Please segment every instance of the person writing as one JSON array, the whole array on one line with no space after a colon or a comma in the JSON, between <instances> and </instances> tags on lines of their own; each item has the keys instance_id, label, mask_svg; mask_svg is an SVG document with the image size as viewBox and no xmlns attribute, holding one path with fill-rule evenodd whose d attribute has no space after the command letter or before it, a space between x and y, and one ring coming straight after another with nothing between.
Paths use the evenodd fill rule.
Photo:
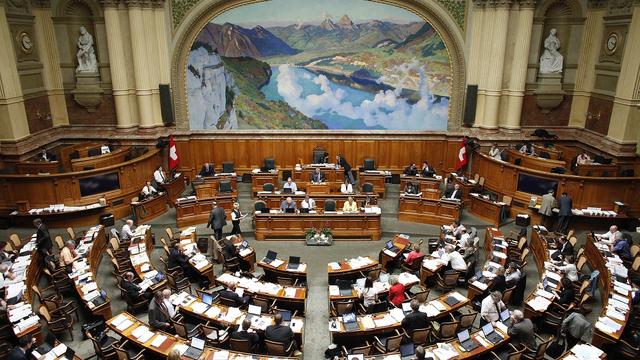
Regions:
<instances>
[{"instance_id":1,"label":"person writing","mask_svg":"<svg viewBox=\"0 0 640 360\"><path fill-rule=\"evenodd\" d=\"M75 247L75 243L72 239L65 242L65 247L61 250L60 255L60 260L59 262L61 267L65 268L68 272L72 272L72 266L73 262L79 259L80 255L76 252Z\"/></svg>"},{"instance_id":2,"label":"person writing","mask_svg":"<svg viewBox=\"0 0 640 360\"><path fill-rule=\"evenodd\" d=\"M343 212L350 213L355 213L359 211L357 203L354 200L352 196L349 196L347 201L344 203L343 208Z\"/></svg>"},{"instance_id":3,"label":"person writing","mask_svg":"<svg viewBox=\"0 0 640 360\"><path fill-rule=\"evenodd\" d=\"M296 204L291 197L287 197L284 201L282 201L280 208L281 212L285 213L287 209L292 209L295 211L297 208Z\"/></svg>"},{"instance_id":4,"label":"person writing","mask_svg":"<svg viewBox=\"0 0 640 360\"><path fill-rule=\"evenodd\" d=\"M343 194L352 194L353 192L353 187L349 180L347 179L346 178L341 186L340 192Z\"/></svg>"}]
</instances>

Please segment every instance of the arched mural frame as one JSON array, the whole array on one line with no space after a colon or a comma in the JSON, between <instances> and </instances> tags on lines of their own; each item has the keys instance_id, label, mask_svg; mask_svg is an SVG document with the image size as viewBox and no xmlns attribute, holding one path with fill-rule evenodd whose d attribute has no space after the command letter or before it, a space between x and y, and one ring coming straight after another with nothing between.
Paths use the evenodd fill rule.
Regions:
<instances>
[{"instance_id":1,"label":"arched mural frame","mask_svg":"<svg viewBox=\"0 0 640 360\"><path fill-rule=\"evenodd\" d=\"M447 131L455 131L460 129L462 123L464 103L466 78L466 67L464 47L464 35L450 14L437 1L421 0L368 0L375 2L397 6L413 12L431 24L441 37L448 51L450 60L452 77L449 112ZM211 19L228 10L240 6L261 2L269 0L203 0L191 9L179 26L174 32L172 40L171 69L171 79L176 121L176 129L184 131L189 131L188 108L186 90L186 65L190 49L194 41L200 32ZM382 134L391 134L416 133L392 130L305 130L308 132L369 134L373 132L378 132ZM241 134L255 132L255 130L199 130L203 133L213 133L228 132ZM260 134L297 133L301 130L259 130Z\"/></svg>"}]
</instances>

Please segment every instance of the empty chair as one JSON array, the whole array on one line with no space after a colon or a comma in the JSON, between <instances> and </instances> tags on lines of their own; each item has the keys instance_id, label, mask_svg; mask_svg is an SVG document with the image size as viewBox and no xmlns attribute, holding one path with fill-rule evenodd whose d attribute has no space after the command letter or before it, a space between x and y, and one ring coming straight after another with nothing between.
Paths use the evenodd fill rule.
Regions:
<instances>
[{"instance_id":1,"label":"empty chair","mask_svg":"<svg viewBox=\"0 0 640 360\"><path fill-rule=\"evenodd\" d=\"M324 204L324 210L327 211L336 211L336 201L332 199L327 199Z\"/></svg>"},{"instance_id":2,"label":"empty chair","mask_svg":"<svg viewBox=\"0 0 640 360\"><path fill-rule=\"evenodd\" d=\"M275 188L274 184L270 183L266 183L264 184L263 185L263 191L273 192Z\"/></svg>"},{"instance_id":3,"label":"empty chair","mask_svg":"<svg viewBox=\"0 0 640 360\"><path fill-rule=\"evenodd\" d=\"M222 162L222 173L234 173L235 171L234 162L225 161L227 162Z\"/></svg>"}]
</instances>

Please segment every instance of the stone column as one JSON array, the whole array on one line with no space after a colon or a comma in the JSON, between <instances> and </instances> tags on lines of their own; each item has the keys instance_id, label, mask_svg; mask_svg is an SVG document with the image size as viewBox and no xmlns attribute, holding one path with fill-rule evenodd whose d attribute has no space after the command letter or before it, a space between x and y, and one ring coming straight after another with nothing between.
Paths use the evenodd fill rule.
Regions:
<instances>
[{"instance_id":1,"label":"stone column","mask_svg":"<svg viewBox=\"0 0 640 360\"><path fill-rule=\"evenodd\" d=\"M481 12L482 18L481 37L479 42L480 46L479 57L477 65L477 79L478 88L476 114L474 122L474 126L479 127L483 127L484 121L484 115L485 97L487 84L488 68L488 60L491 56L491 51L490 46L486 45L491 42L494 16L495 16L495 8L489 6L489 1L485 1Z\"/></svg>"},{"instance_id":2,"label":"stone column","mask_svg":"<svg viewBox=\"0 0 640 360\"><path fill-rule=\"evenodd\" d=\"M143 12L142 7L142 2L138 0L126 0L128 8L134 73L135 80L136 96L138 104L138 108L140 127L154 127L153 101L150 81L149 68L153 65L153 60L147 52L147 46L145 42L152 41L146 37Z\"/></svg>"},{"instance_id":3,"label":"stone column","mask_svg":"<svg viewBox=\"0 0 640 360\"><path fill-rule=\"evenodd\" d=\"M65 98L59 55L57 48L57 44L50 5L50 1L46 0L37 0L32 2L32 13L34 17L34 31L35 41L43 68L43 81L48 97L53 126L69 125L68 115Z\"/></svg>"},{"instance_id":4,"label":"stone column","mask_svg":"<svg viewBox=\"0 0 640 360\"><path fill-rule=\"evenodd\" d=\"M110 66L112 86L112 92L116 109L117 127L122 128L127 128L134 127L138 125L131 117L131 111L128 96L128 85L125 60L120 25L120 21L118 7L121 0L101 0L104 11L104 15L107 38L107 45L110 62Z\"/></svg>"},{"instance_id":5,"label":"stone column","mask_svg":"<svg viewBox=\"0 0 640 360\"><path fill-rule=\"evenodd\" d=\"M625 42L621 68L616 90L609 128L607 136L615 141L625 143L632 143L637 142L640 134L639 127L640 129L640 2L635 2L632 19L628 29L627 38Z\"/></svg>"},{"instance_id":6,"label":"stone column","mask_svg":"<svg viewBox=\"0 0 640 360\"><path fill-rule=\"evenodd\" d=\"M509 88L507 92L507 107L506 116L500 122L500 127L512 130L519 129L520 125L526 80L526 75L528 67L528 60L530 48L534 11L537 0L521 0L518 15L518 23L515 38L515 47L513 53L513 59L511 65L509 83Z\"/></svg>"},{"instance_id":7,"label":"stone column","mask_svg":"<svg viewBox=\"0 0 640 360\"><path fill-rule=\"evenodd\" d=\"M598 61L602 40L603 40L604 24L603 18L607 12L607 2L600 0L595 1L591 0L588 4L588 8L587 15L582 34L580 53L579 57L570 115L568 126L585 127L587 114L591 95L595 81L595 66Z\"/></svg>"},{"instance_id":8,"label":"stone column","mask_svg":"<svg viewBox=\"0 0 640 360\"><path fill-rule=\"evenodd\" d=\"M14 47L14 40L11 34L7 20L4 1L0 0L0 50L0 91L0 140L18 140L30 135L20 80L17 69L16 57Z\"/></svg>"},{"instance_id":9,"label":"stone column","mask_svg":"<svg viewBox=\"0 0 640 360\"><path fill-rule=\"evenodd\" d=\"M486 59L488 72L486 78L486 84L484 112L484 120L481 126L488 129L496 129L498 126L498 116L502 85L503 72L506 47L509 16L509 11L511 4L511 0L498 0L492 4L495 8L492 23L492 34L490 43L483 44L491 49L490 55Z\"/></svg>"},{"instance_id":10,"label":"stone column","mask_svg":"<svg viewBox=\"0 0 640 360\"><path fill-rule=\"evenodd\" d=\"M155 13L154 9L155 5L155 1L147 1L144 5L142 10L145 34L146 40L147 58L149 59L153 59L152 66L148 66L149 83L152 95L152 105L153 115L152 122L154 126L162 124L162 121L160 108L159 83L159 73L158 50L155 19Z\"/></svg>"}]
</instances>

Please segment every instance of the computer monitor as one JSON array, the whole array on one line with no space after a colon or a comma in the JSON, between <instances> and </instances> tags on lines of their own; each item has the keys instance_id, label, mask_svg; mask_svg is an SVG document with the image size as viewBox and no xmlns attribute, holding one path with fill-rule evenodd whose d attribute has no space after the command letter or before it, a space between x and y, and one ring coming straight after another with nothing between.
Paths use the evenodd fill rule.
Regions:
<instances>
[{"instance_id":1,"label":"computer monitor","mask_svg":"<svg viewBox=\"0 0 640 360\"><path fill-rule=\"evenodd\" d=\"M268 158L264 159L264 164L263 168L268 171L268 170L272 170L275 169L275 160L272 158Z\"/></svg>"},{"instance_id":2,"label":"computer monitor","mask_svg":"<svg viewBox=\"0 0 640 360\"><path fill-rule=\"evenodd\" d=\"M372 170L375 170L375 160L371 159L365 159L364 162L364 167L363 165L364 171Z\"/></svg>"},{"instance_id":3,"label":"computer monitor","mask_svg":"<svg viewBox=\"0 0 640 360\"><path fill-rule=\"evenodd\" d=\"M213 301L213 296L209 294L205 293L202 293L202 302L210 306L212 305Z\"/></svg>"}]
</instances>

